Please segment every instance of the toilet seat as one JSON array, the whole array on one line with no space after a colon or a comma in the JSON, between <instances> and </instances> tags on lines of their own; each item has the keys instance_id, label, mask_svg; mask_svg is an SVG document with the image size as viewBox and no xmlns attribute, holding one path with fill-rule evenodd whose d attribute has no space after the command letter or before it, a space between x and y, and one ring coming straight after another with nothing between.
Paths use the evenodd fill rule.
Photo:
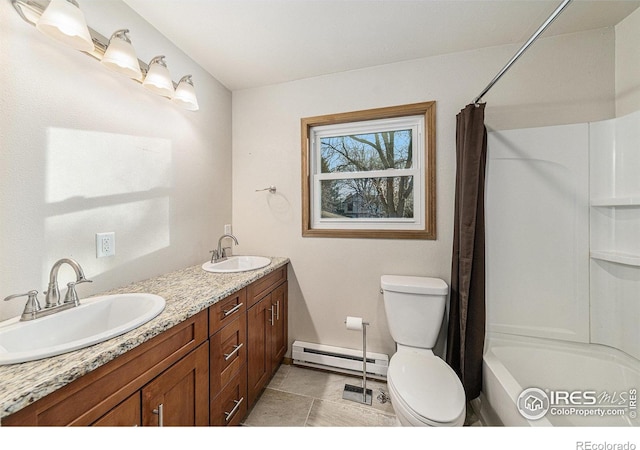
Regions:
<instances>
[{"instance_id":1,"label":"toilet seat","mask_svg":"<svg viewBox=\"0 0 640 450\"><path fill-rule=\"evenodd\" d=\"M456 426L464 424L465 414L465 393L459 378L450 366L440 358L434 355L405 350L397 353L392 357L388 367L387 380L394 407L401 409L405 419L415 425L442 426Z\"/></svg>"}]
</instances>

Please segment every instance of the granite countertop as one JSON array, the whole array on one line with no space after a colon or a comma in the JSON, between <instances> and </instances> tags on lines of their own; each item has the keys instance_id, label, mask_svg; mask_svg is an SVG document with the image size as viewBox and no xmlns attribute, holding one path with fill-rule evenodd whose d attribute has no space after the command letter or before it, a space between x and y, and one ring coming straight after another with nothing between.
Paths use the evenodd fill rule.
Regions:
<instances>
[{"instance_id":1,"label":"granite countertop","mask_svg":"<svg viewBox=\"0 0 640 450\"><path fill-rule=\"evenodd\" d=\"M210 273L202 270L201 265L193 266L96 295L124 293L150 293L165 297L166 305L162 313L147 323L122 335L83 349L36 361L0 366L0 419L14 413L30 404L90 372L196 314L289 262L289 258L279 257L271 257L271 264L263 268L248 272L228 273Z\"/></svg>"}]
</instances>

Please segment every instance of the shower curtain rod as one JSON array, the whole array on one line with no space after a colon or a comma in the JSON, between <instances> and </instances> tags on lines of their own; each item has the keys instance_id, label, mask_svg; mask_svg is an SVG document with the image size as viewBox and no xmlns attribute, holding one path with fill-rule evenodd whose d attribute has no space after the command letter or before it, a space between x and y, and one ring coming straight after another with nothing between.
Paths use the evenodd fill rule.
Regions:
<instances>
[{"instance_id":1,"label":"shower curtain rod","mask_svg":"<svg viewBox=\"0 0 640 450\"><path fill-rule=\"evenodd\" d=\"M538 29L501 70L485 88L474 100L473 102L476 106L482 98L493 86L508 70L511 66L545 30L569 4L573 0L564 0Z\"/></svg>"}]
</instances>

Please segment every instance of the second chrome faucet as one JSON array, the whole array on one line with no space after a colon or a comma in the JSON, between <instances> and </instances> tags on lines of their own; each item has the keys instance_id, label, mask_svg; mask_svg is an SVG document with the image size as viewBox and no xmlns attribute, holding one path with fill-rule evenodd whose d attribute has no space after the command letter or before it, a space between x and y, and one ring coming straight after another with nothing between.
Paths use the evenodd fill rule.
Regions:
<instances>
[{"instance_id":1,"label":"second chrome faucet","mask_svg":"<svg viewBox=\"0 0 640 450\"><path fill-rule=\"evenodd\" d=\"M230 238L234 241L236 245L239 245L236 237L232 234L224 234L218 239L217 249L209 252L212 253L211 263L219 262L227 259L226 252L226 248L230 247L222 247L222 240L226 238Z\"/></svg>"}]
</instances>

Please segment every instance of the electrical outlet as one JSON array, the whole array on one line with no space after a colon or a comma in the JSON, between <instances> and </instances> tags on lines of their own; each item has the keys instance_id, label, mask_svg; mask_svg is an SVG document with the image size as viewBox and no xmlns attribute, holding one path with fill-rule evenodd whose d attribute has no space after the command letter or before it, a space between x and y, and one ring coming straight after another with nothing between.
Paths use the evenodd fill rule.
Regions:
<instances>
[{"instance_id":1,"label":"electrical outlet","mask_svg":"<svg viewBox=\"0 0 640 450\"><path fill-rule=\"evenodd\" d=\"M109 232L107 233L96 233L96 257L98 258L111 256L115 255L115 232Z\"/></svg>"},{"instance_id":2,"label":"electrical outlet","mask_svg":"<svg viewBox=\"0 0 640 450\"><path fill-rule=\"evenodd\" d=\"M232 225L230 224L225 224L224 227L224 234L232 234Z\"/></svg>"}]
</instances>

